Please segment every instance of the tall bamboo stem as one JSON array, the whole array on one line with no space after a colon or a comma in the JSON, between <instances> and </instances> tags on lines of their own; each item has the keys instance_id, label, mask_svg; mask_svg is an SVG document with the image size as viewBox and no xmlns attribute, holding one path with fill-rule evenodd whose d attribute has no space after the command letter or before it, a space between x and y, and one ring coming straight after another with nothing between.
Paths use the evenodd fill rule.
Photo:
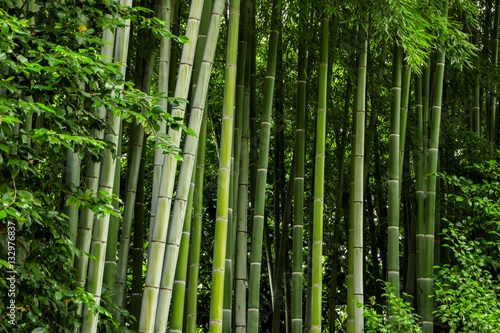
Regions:
<instances>
[{"instance_id":1,"label":"tall bamboo stem","mask_svg":"<svg viewBox=\"0 0 500 333\"><path fill-rule=\"evenodd\" d=\"M255 203L255 209L253 218L249 284L248 318L247 321L247 332L252 333L258 332L259 328L260 279L261 275L262 247L262 240L264 227L265 199L269 153L269 146L271 123L271 116L275 77L277 52L279 33L277 27L280 16L281 0L273 0L273 18L271 31L269 41L269 47L267 61L267 70L264 88L264 105L261 122L259 154L258 157L258 167L256 176Z\"/></svg>"}]
</instances>

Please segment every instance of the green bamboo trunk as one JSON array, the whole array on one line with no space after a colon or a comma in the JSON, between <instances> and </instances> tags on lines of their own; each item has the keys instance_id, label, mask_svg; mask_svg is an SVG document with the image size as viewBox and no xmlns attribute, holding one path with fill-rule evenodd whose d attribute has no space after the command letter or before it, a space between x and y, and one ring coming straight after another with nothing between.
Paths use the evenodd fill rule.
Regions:
<instances>
[{"instance_id":1,"label":"green bamboo trunk","mask_svg":"<svg viewBox=\"0 0 500 333\"><path fill-rule=\"evenodd\" d=\"M401 89L403 49L395 44L393 64L392 93L392 101L390 123L389 156L388 204L388 254L387 252L388 264L387 271L388 281L393 289L395 296L399 297L400 280L399 263L399 224L400 202L399 200L400 176L399 172L400 168L399 157L400 159L400 130L401 108ZM393 314L391 306L389 309L389 319L393 321Z\"/></svg>"},{"instance_id":2,"label":"green bamboo trunk","mask_svg":"<svg viewBox=\"0 0 500 333\"><path fill-rule=\"evenodd\" d=\"M195 168L193 168L192 175L187 202L187 209L184 224L183 223L182 238L180 244L178 259L178 263L175 268L175 279L172 292L172 314L169 328L169 332L183 332L184 312L184 308L187 273L188 260L190 236L191 224L191 219L193 204L193 200L195 184Z\"/></svg>"},{"instance_id":3,"label":"green bamboo trunk","mask_svg":"<svg viewBox=\"0 0 500 333\"><path fill-rule=\"evenodd\" d=\"M264 106L261 120L260 141L258 160L258 166L256 174L256 184L254 201L255 205L252 228L250 269L247 329L247 333L255 333L259 331L260 285L263 239L265 204L268 162L269 158L269 148L271 124L271 116L276 68L277 49L278 45L279 33L277 29L278 22L276 22L281 15L278 11L281 6L281 0L273 0L273 19L271 32L269 40L269 47L267 61L267 70L264 87Z\"/></svg>"},{"instance_id":4,"label":"green bamboo trunk","mask_svg":"<svg viewBox=\"0 0 500 333\"><path fill-rule=\"evenodd\" d=\"M293 236L292 271L292 298L291 329L292 333L297 333L302 332L303 276L303 245L304 201L305 147L306 96L306 87L307 83L306 68L306 52L305 43L302 38L300 41L298 55L299 59L298 64L297 112L296 117L295 146L294 156L296 159L294 181L294 203ZM301 19L301 26L305 23L305 19Z\"/></svg>"},{"instance_id":5,"label":"green bamboo trunk","mask_svg":"<svg viewBox=\"0 0 500 333\"><path fill-rule=\"evenodd\" d=\"M355 145L354 168L354 174L353 217L354 217L353 226L353 301L359 304L363 305L363 264L364 260L363 249L363 200L364 196L363 191L363 179L365 128L365 108L366 86L367 48L367 40L365 35L365 40L362 45L359 55L358 64L358 80L356 110L356 134ZM353 311L354 327L354 333L363 332L364 326L363 307L355 306ZM363 34L368 33L364 29Z\"/></svg>"},{"instance_id":6,"label":"green bamboo trunk","mask_svg":"<svg viewBox=\"0 0 500 333\"><path fill-rule=\"evenodd\" d=\"M248 189L249 167L249 131L250 97L250 62L246 60L245 67L245 82L242 121L242 126L240 156L240 170L238 184L238 204L236 246L235 279L235 295L234 320L236 333L245 333L247 325L246 319L247 301L246 293L247 289L247 249L248 245L247 238L248 206Z\"/></svg>"},{"instance_id":7,"label":"green bamboo trunk","mask_svg":"<svg viewBox=\"0 0 500 333\"><path fill-rule=\"evenodd\" d=\"M425 230L425 197L424 186L425 182L424 177L425 177L424 170L425 166L424 153L424 124L423 107L422 90L423 78L421 74L416 78L415 97L415 111L418 125L417 136L417 147L414 154L415 160L415 173L416 181L415 185L416 197L416 254L417 252L416 261L417 293L417 313L422 315L424 302L423 297L424 277L423 272L424 270L423 265L425 261L425 248L424 244Z\"/></svg>"},{"instance_id":8,"label":"green bamboo trunk","mask_svg":"<svg viewBox=\"0 0 500 333\"><path fill-rule=\"evenodd\" d=\"M118 236L119 220L118 216L112 215L109 220L108 234L105 258L103 284L107 286L107 288L112 289L115 281L116 267L116 257L118 242ZM116 152L116 159L114 176L113 195L119 197L120 189L121 158L122 152L122 144L120 139ZM119 203L114 199L112 204L113 210L116 214L120 214ZM122 138L123 129L121 125L119 133L119 138Z\"/></svg>"},{"instance_id":9,"label":"green bamboo trunk","mask_svg":"<svg viewBox=\"0 0 500 333\"><path fill-rule=\"evenodd\" d=\"M247 46L246 39L245 14L240 18L240 27L238 53L239 52L237 68L238 68L236 82L236 92L235 113L232 156L232 173L230 193L230 210L229 214L233 214L229 218L227 247L225 271L225 283L223 307L223 332L231 332L233 325L232 320L234 316L233 311L233 288L235 284L234 277L237 229L238 213L239 181L240 169L242 133L244 101L245 75L246 71L246 54ZM246 3L243 3L242 11L243 15L245 12Z\"/></svg>"},{"instance_id":10,"label":"green bamboo trunk","mask_svg":"<svg viewBox=\"0 0 500 333\"><path fill-rule=\"evenodd\" d=\"M431 129L428 152L429 158L427 186L426 215L426 224L424 241L425 251L425 255L423 285L423 319L422 323L424 332L433 332L433 299L429 297L433 292L434 239L435 229L436 177L438 163L438 156L441 114L445 61L445 51L440 51L437 56L435 84L432 111L432 120Z\"/></svg>"},{"instance_id":11,"label":"green bamboo trunk","mask_svg":"<svg viewBox=\"0 0 500 333\"><path fill-rule=\"evenodd\" d=\"M224 4L221 0L214 2L212 18L208 31L208 35L195 93L192 104L189 126L196 136L187 136L183 154L183 162L180 170L179 179L172 217L168 233L166 251L163 264L164 266L160 288L160 295L158 304L155 328L155 332L163 332L167 325L170 303L174 281L174 274L178 259L178 254L187 207L186 203L188 199L189 191L189 174L193 173L198 142L198 136L200 131L204 107L207 94L211 71ZM187 261L187 256L182 259Z\"/></svg>"},{"instance_id":12,"label":"green bamboo trunk","mask_svg":"<svg viewBox=\"0 0 500 333\"><path fill-rule=\"evenodd\" d=\"M159 290L165 255L165 244L169 222L173 189L177 164L177 158L173 154L165 156L162 171L157 203L156 214L154 222L151 230L148 257L149 257L143 299L141 307L141 315L139 323L139 332L151 332L155 324L158 302ZM175 93L175 97L187 98L193 65L199 27L203 5L203 0L192 0L189 17L186 29L186 35L190 41L184 44L180 64ZM172 110L172 117L181 119L184 118L185 103L179 103L179 105ZM179 145L181 137L181 131L170 128L168 133L172 140L173 144Z\"/></svg>"},{"instance_id":13,"label":"green bamboo trunk","mask_svg":"<svg viewBox=\"0 0 500 333\"><path fill-rule=\"evenodd\" d=\"M165 36L160 39L159 62L158 85L158 93L161 94L159 104L166 112L168 108L168 102L167 100L169 88L170 60L171 52L171 39ZM149 230L151 231L155 221L158 195L161 178L161 174L164 158L163 150L159 147L156 147L154 157L154 169L152 185L151 207L150 224ZM165 29L171 29L171 23L174 10L173 11L172 0L161 0L161 19L166 22ZM166 124L164 121L160 121L158 133L166 133Z\"/></svg>"},{"instance_id":14,"label":"green bamboo trunk","mask_svg":"<svg viewBox=\"0 0 500 333\"><path fill-rule=\"evenodd\" d=\"M92 243L90 252L96 259L89 262L87 285L86 290L94 296L98 305L100 302L104 270L105 258L108 234L110 214L106 214L103 219L97 219L94 226ZM98 190L106 192L111 196L113 192L116 166L116 158L114 158L112 152L108 150L103 159L101 167ZM117 30L114 59L116 63L127 63L128 47L130 31L130 22L125 20L125 27ZM106 133L104 139L112 143L117 147L120 139L119 135L121 124L121 119L113 114L109 109L107 119L110 130ZM86 307L83 313L81 330L84 332L96 332L97 328L98 313L94 313ZM123 1L122 5L127 6L131 6L133 1ZM123 66L118 69L125 78L125 67Z\"/></svg>"},{"instance_id":15,"label":"green bamboo trunk","mask_svg":"<svg viewBox=\"0 0 500 333\"><path fill-rule=\"evenodd\" d=\"M236 78L238 51L238 43L240 12L240 0L232 0L230 3L229 13L230 17L227 48L225 80L221 136L221 144L217 196L217 202L215 232L212 274L212 290L210 306L210 333L218 333L222 332L224 286L224 282L226 251L227 244L230 185L231 169L231 156L233 141L234 124L233 124L235 101Z\"/></svg>"},{"instance_id":16,"label":"green bamboo trunk","mask_svg":"<svg viewBox=\"0 0 500 333\"><path fill-rule=\"evenodd\" d=\"M322 302L322 275L323 271L322 262L323 230L324 184L325 153L326 147L326 122L328 78L328 60L329 18L325 15L322 20L321 27L322 30L321 39L319 79L318 103L317 118L315 170L314 191L313 225L312 246L312 276L311 305L312 309L311 326L311 332L316 333L321 332Z\"/></svg>"},{"instance_id":17,"label":"green bamboo trunk","mask_svg":"<svg viewBox=\"0 0 500 333\"><path fill-rule=\"evenodd\" d=\"M204 170L205 152L207 133L207 126L208 120L206 115L208 112L207 107L207 103L205 103L204 113L199 136L200 139L198 147L197 158L198 163L196 168L194 198L194 206L193 223L192 238L190 254L189 276L188 283L186 315L186 333L193 333L197 332L196 319L197 321L197 303L198 281L200 266L200 253L202 237L203 211L203 182Z\"/></svg>"},{"instance_id":18,"label":"green bamboo trunk","mask_svg":"<svg viewBox=\"0 0 500 333\"><path fill-rule=\"evenodd\" d=\"M257 46L256 33L256 7L255 0L250 0L252 4L252 12L251 19L250 38L251 47L249 60L251 64L250 73L250 122L249 126L250 146L249 164L250 172L250 212L250 226L252 229L253 218L255 211L255 197L257 176L258 160L258 148L257 125L257 119L256 108L257 96L256 73Z\"/></svg>"},{"instance_id":19,"label":"green bamboo trunk","mask_svg":"<svg viewBox=\"0 0 500 333\"><path fill-rule=\"evenodd\" d=\"M347 317L346 324L348 333L354 333L354 296L353 283L354 279L353 275L354 271L354 190L355 182L354 169L355 159L356 137L357 96L358 87L356 86L354 93L352 129L351 132L351 148L350 167L349 212L348 228L347 233L348 241L347 239L348 247L348 265L347 288L347 297L346 295L347 302L346 306L347 310Z\"/></svg>"},{"instance_id":20,"label":"green bamboo trunk","mask_svg":"<svg viewBox=\"0 0 500 333\"><path fill-rule=\"evenodd\" d=\"M66 183L70 188L72 192L76 192L77 188L80 186L81 161L78 153L68 149L67 155L66 178ZM70 237L72 244L76 244L78 225L78 217L79 209L74 205L69 205L67 208L68 222L68 226ZM30 128L27 132L31 130L31 121L29 121L29 124L25 124L25 126ZM72 258L70 265L73 266L74 262L74 258ZM32 119L31 114L28 118Z\"/></svg>"},{"instance_id":21,"label":"green bamboo trunk","mask_svg":"<svg viewBox=\"0 0 500 333\"><path fill-rule=\"evenodd\" d=\"M399 148L400 152L399 161L400 188L399 192L401 192L402 177L403 173L404 155L406 139L406 133L408 113L409 99L410 86L411 76L411 65L405 62L403 66L402 82L401 91L401 100L400 123L400 139Z\"/></svg>"}]
</instances>

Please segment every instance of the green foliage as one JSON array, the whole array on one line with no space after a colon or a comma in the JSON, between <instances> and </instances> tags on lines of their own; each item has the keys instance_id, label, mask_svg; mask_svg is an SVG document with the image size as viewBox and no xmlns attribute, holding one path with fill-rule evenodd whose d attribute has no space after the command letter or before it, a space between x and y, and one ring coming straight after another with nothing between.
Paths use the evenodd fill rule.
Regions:
<instances>
[{"instance_id":1,"label":"green foliage","mask_svg":"<svg viewBox=\"0 0 500 333\"><path fill-rule=\"evenodd\" d=\"M422 332L422 329L419 327L418 322L419 316L413 313L413 309L408 302L404 302L403 298L396 297L390 285L390 283L379 280L379 282L385 282L385 293L381 296L388 298L388 305L383 305L377 304L374 306L380 306L384 309L380 315L371 305L367 304L364 305L365 328L364 331L374 333L391 333L396 332L415 333ZM388 315L388 306L390 307L393 314L392 320L389 320ZM407 297L407 294L403 293L403 297ZM362 306L359 303L358 306Z\"/></svg>"},{"instance_id":2,"label":"green foliage","mask_svg":"<svg viewBox=\"0 0 500 333\"><path fill-rule=\"evenodd\" d=\"M467 177L463 176L458 177L440 174L446 183L453 186L454 193L448 196L456 212L454 221L444 219L448 224L448 228L443 230L445 245L453 255L451 263L443 265L436 276L436 288L434 296L438 304L435 314L451 332L473 331L477 332L496 331L500 329L500 311L499 300L500 284L494 276L498 275L500 266L497 258L500 250L500 241L498 237L498 231L500 227L500 189L499 185L500 167L497 160L491 160L469 167Z\"/></svg>"},{"instance_id":3,"label":"green foliage","mask_svg":"<svg viewBox=\"0 0 500 333\"><path fill-rule=\"evenodd\" d=\"M104 43L99 36L105 28L115 29L123 24L119 17L127 17L137 24L151 29L158 38L164 35L175 37L163 27L165 23L155 18L149 20L141 16L144 8L130 10L113 1L96 0L92 1L37 1L40 10L28 11L27 5L19 9L11 0L0 4L0 259L0 283L1 287L0 312L6 315L11 300L15 300L15 326L9 316L0 316L1 331L69 332L71 327L81 325L76 309L83 303L86 307L102 313L101 329L111 331L119 328L108 311L114 311L113 294L110 290L104 293L100 306L96 306L94 297L81 288L75 287L75 273L72 267L73 258L89 254L78 251L71 240L65 206L88 207L100 218L105 214L117 214L113 209L111 195L102 191L96 194L80 185L75 191L64 183L66 153L68 149L79 154L84 166L87 160L100 160L106 149L116 149L108 142L95 138L94 133L105 130L108 126L106 120L98 118L97 108L104 107L125 120L142 123L148 133L156 131L158 120L163 117L169 125L188 132L185 126L179 124L158 105L159 96L146 94L134 89L131 83L125 82L117 69L125 64L117 64L100 55ZM178 150L165 135L163 147L167 153ZM186 101L169 98L171 105Z\"/></svg>"},{"instance_id":4,"label":"green foliage","mask_svg":"<svg viewBox=\"0 0 500 333\"><path fill-rule=\"evenodd\" d=\"M498 294L500 290L500 286L497 279L494 279L486 263L488 262L487 253L482 249L481 242L474 240L468 240L458 228L451 226L443 231L449 247L453 253L456 263L452 265L447 264L440 268L436 281L435 299L439 302L435 315L449 328L449 332L477 332L498 331L500 327L500 306ZM495 244L497 248L500 244L498 240Z\"/></svg>"}]
</instances>

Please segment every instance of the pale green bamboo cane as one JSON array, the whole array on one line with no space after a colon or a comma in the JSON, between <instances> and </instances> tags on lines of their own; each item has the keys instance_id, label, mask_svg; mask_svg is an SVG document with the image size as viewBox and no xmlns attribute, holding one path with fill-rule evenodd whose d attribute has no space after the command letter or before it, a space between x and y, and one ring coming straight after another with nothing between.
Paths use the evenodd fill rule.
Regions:
<instances>
[{"instance_id":1,"label":"pale green bamboo cane","mask_svg":"<svg viewBox=\"0 0 500 333\"><path fill-rule=\"evenodd\" d=\"M297 106L295 140L295 149L294 156L296 159L294 181L294 209L293 232L292 277L292 300L291 329L292 333L298 333L302 332L303 277L303 251L304 189L304 183L305 145L305 135L306 91L307 80L306 69L306 54L305 41L300 39L298 54L298 71ZM300 27L306 22L303 18ZM306 14L304 10L301 13L301 17Z\"/></svg>"},{"instance_id":2,"label":"pale green bamboo cane","mask_svg":"<svg viewBox=\"0 0 500 333\"><path fill-rule=\"evenodd\" d=\"M113 290L116 271L116 259L119 222L119 217L112 215L109 220L108 234L105 259L103 283L109 289ZM113 193L114 196L119 196L120 190L120 180L121 162L122 144L120 139L116 151L116 157L114 178ZM115 213L120 213L118 201L113 200L112 206ZM122 137L123 128L120 126L119 138Z\"/></svg>"},{"instance_id":3,"label":"pale green bamboo cane","mask_svg":"<svg viewBox=\"0 0 500 333\"><path fill-rule=\"evenodd\" d=\"M155 327L155 332L162 332L166 329L174 277L175 268L177 264L179 245L186 212L186 203L189 192L189 175L193 172L195 161L194 161L198 143L198 137L203 116L203 111L206 99L211 72L217 41L222 14L224 7L224 1L220 0L215 0L212 12L212 16L209 28L204 52L194 98L192 103L189 127L193 131L196 136L187 136L183 156L183 162L181 166L177 190L171 222L168 234L166 250L163 265L164 267L162 275Z\"/></svg>"},{"instance_id":4,"label":"pale green bamboo cane","mask_svg":"<svg viewBox=\"0 0 500 333\"><path fill-rule=\"evenodd\" d=\"M194 184L198 169L193 168L193 177L188 198L188 202L181 242L175 280L173 285L172 310L170 330L183 330L183 325L190 326L189 314L187 318L183 315L185 310L188 314L190 309L189 298L193 296L191 288L194 288L194 296L196 301L197 284L193 285L189 282L188 286L191 290L186 290L186 281L188 274L192 276L191 263L188 269L188 256L198 255L200 242L197 227L197 212L193 219L194 225L194 234L187 228L191 226L191 215L193 204L196 184ZM195 55L191 94L194 99L203 59L212 12L213 4L213 0L204 0L197 45L197 50ZM204 127L202 119L200 131L205 133L200 133L200 139L203 134L205 138L197 145L206 144L202 141L206 140L206 123ZM194 237L193 242L198 244L196 254L190 250L189 238ZM191 276L195 283L197 282L198 276L195 277ZM185 239L189 241L185 244ZM188 249L183 249L186 245ZM198 189L195 191L203 191ZM197 261L199 264L199 256ZM183 257L185 251L185 257ZM188 330L192 328L188 327Z\"/></svg>"},{"instance_id":5,"label":"pale green bamboo cane","mask_svg":"<svg viewBox=\"0 0 500 333\"><path fill-rule=\"evenodd\" d=\"M316 141L314 198L313 221L312 250L312 276L311 305L312 309L311 324L311 333L317 333L321 332L322 298L322 277L323 273L322 260L323 232L324 180L325 155L326 145L326 122L328 78L328 60L329 18L325 15L322 19L321 27L322 31L321 36L319 80L317 119Z\"/></svg>"},{"instance_id":6,"label":"pale green bamboo cane","mask_svg":"<svg viewBox=\"0 0 500 333\"><path fill-rule=\"evenodd\" d=\"M187 209L184 224L183 223L182 238L180 244L178 259L178 263L175 269L175 279L172 292L172 314L170 322L169 332L183 332L184 311L184 307L187 271L191 224L191 219L193 204L193 200L195 184L195 168L193 168L192 175L187 202Z\"/></svg>"},{"instance_id":7,"label":"pale green bamboo cane","mask_svg":"<svg viewBox=\"0 0 500 333\"><path fill-rule=\"evenodd\" d=\"M221 137L221 146L218 181L216 218L213 261L212 276L212 294L210 306L210 333L219 333L222 331L224 286L224 273L226 253L228 225L229 202L231 165L231 155L233 140L233 123L235 100L236 79L240 12L240 0L233 0L230 2L229 15L230 15L227 50L225 80Z\"/></svg>"},{"instance_id":8,"label":"pale green bamboo cane","mask_svg":"<svg viewBox=\"0 0 500 333\"><path fill-rule=\"evenodd\" d=\"M77 231L76 246L78 250L86 253L90 252L90 248L94 223L94 212L89 208L83 208L81 211ZM93 194L97 193L98 188L101 163L89 160L86 171L85 180L87 191ZM87 255L83 255L75 258L74 266L76 271L76 280L75 285L78 287L84 288L86 283L89 258ZM106 114L104 107L100 107L97 111L100 119L104 119ZM104 138L104 131L96 131L93 136L99 140ZM104 45L102 55L111 54L105 50L110 49L112 55L112 46ZM77 314L81 315L83 307L80 303L77 309ZM104 36L111 34L110 30L106 30ZM79 328L75 328L74 332L79 332Z\"/></svg>"},{"instance_id":9,"label":"pale green bamboo cane","mask_svg":"<svg viewBox=\"0 0 500 333\"><path fill-rule=\"evenodd\" d=\"M400 132L401 110L401 95L402 65L403 49L395 43L393 56L392 99L390 122L389 157L388 201L388 236L387 259L387 278L396 297L399 297L400 283L399 260L399 216L400 210L399 191L400 173L399 175L400 165L399 161L400 155ZM389 306L389 320L393 321L393 309Z\"/></svg>"},{"instance_id":10,"label":"pale green bamboo cane","mask_svg":"<svg viewBox=\"0 0 500 333\"><path fill-rule=\"evenodd\" d=\"M97 259L90 261L88 270L87 291L93 294L96 299L96 303L99 304L101 295L105 257L110 216L107 213L104 218L96 220L93 232L93 236L91 248L91 254ZM108 149L102 162L98 189L109 194L113 193L113 187L116 159L112 156L112 152ZM129 37L130 33L130 21L126 20L125 27L117 31L114 60L118 63L127 63ZM108 112L108 123L111 130L105 134L105 140L113 143L117 147L120 139L119 135L119 131L121 124L121 119L113 114L110 109ZM85 332L95 332L97 328L98 313L95 313L86 307L83 313L81 329ZM132 0L124 0L121 5L128 6L132 6ZM123 66L118 69L125 78L125 67Z\"/></svg>"},{"instance_id":11,"label":"pale green bamboo cane","mask_svg":"<svg viewBox=\"0 0 500 333\"><path fill-rule=\"evenodd\" d=\"M366 36L359 54L358 65L358 80L356 110L356 134L354 164L354 185L353 212L354 216L353 235L353 300L358 304L362 305L364 301L363 282L363 264L364 260L363 247L363 203L364 193L363 179L365 128L365 108L366 86L367 48L367 39ZM364 324L363 307L355 306L353 311L354 327L354 333L362 332L364 328ZM366 29L362 29L363 34L367 33Z\"/></svg>"},{"instance_id":12,"label":"pale green bamboo cane","mask_svg":"<svg viewBox=\"0 0 500 333\"><path fill-rule=\"evenodd\" d=\"M438 156L441 114L445 61L445 50L438 51L436 67L436 76L433 101L431 131L428 151L429 157L429 164L427 172L429 173L427 181L426 224L424 241L425 243L425 260L424 267L423 294L424 308L422 325L424 332L428 333L433 332L433 301L430 297L433 292L433 275L434 253L435 213L436 189L436 175L438 163Z\"/></svg>"},{"instance_id":13,"label":"pale green bamboo cane","mask_svg":"<svg viewBox=\"0 0 500 333\"><path fill-rule=\"evenodd\" d=\"M169 88L170 60L171 52L171 39L167 36L162 37L160 42L159 61L158 86L158 93L161 94L159 104L166 112L168 108L168 102L167 100ZM154 168L152 186L151 207L150 224L149 231L153 230L154 221L155 221L158 196L158 192L161 180L161 174L164 158L163 150L159 147L156 147L154 157ZM172 0L161 0L161 19L166 22L165 28L171 30L171 23L174 10L172 10ZM160 120L158 133L166 133L166 123Z\"/></svg>"},{"instance_id":14,"label":"pale green bamboo cane","mask_svg":"<svg viewBox=\"0 0 500 333\"><path fill-rule=\"evenodd\" d=\"M255 0L249 0L252 4L251 26L250 31L250 37L249 39L251 44L250 57L251 66L250 71L250 114L249 135L250 153L249 158L250 180L249 184L250 190L250 208L249 212L250 216L250 228L252 225L253 218L255 211L255 197L258 162L258 148L257 125L256 102L257 96L256 73L257 42L256 39L256 7Z\"/></svg>"},{"instance_id":15,"label":"pale green bamboo cane","mask_svg":"<svg viewBox=\"0 0 500 333\"><path fill-rule=\"evenodd\" d=\"M196 167L195 183L194 202L193 228L192 233L192 240L190 254L190 259L187 297L186 330L187 333L195 333L197 328L196 326L197 312L197 301L198 281L200 265L200 253L202 237L203 211L203 184L204 168L205 152L207 132L207 126L208 120L206 116L208 112L206 103L205 102L204 113L199 136L200 140L198 146L197 159L198 163Z\"/></svg>"},{"instance_id":16,"label":"pale green bamboo cane","mask_svg":"<svg viewBox=\"0 0 500 333\"><path fill-rule=\"evenodd\" d=\"M165 255L165 244L169 222L173 189L178 156L171 154L164 157L155 218L150 235L150 240L148 256L149 257L139 325L139 332L151 332L155 324L155 319L157 311L159 290ZM186 29L186 35L190 42L184 44L176 87L175 97L182 98L187 98L194 59L200 20L203 6L203 0L192 0L190 10L189 17ZM172 109L172 116L183 120L186 103L181 103L176 107ZM179 145L181 137L181 131L170 128L168 133L172 140L173 144Z\"/></svg>"},{"instance_id":17,"label":"pale green bamboo cane","mask_svg":"<svg viewBox=\"0 0 500 333\"><path fill-rule=\"evenodd\" d=\"M348 333L354 333L354 296L353 283L354 279L353 275L354 269L354 187L355 183L354 170L355 157L356 139L356 127L357 105L358 87L357 85L354 92L353 111L353 117L351 135L351 146L350 169L350 179L349 202L349 216L347 237L348 249L348 265L347 288L347 317L346 324Z\"/></svg>"},{"instance_id":18,"label":"pale green bamboo cane","mask_svg":"<svg viewBox=\"0 0 500 333\"><path fill-rule=\"evenodd\" d=\"M263 242L262 241L264 225L265 199L267 176L267 171L269 156L269 148L271 121L272 102L273 100L276 65L277 50L279 34L276 21L280 19L280 13L277 12L277 8L280 8L280 0L273 0L273 20L272 29L269 40L269 47L267 61L267 70L264 89L264 106L262 116L260 135L260 142L258 160L258 167L256 176L255 203L255 209L253 218L249 284L249 293L248 308L247 333L256 333L259 329L259 306L261 267Z\"/></svg>"},{"instance_id":19,"label":"pale green bamboo cane","mask_svg":"<svg viewBox=\"0 0 500 333\"><path fill-rule=\"evenodd\" d=\"M233 143L233 157L232 180L230 192L230 212L233 215L229 217L228 235L225 271L225 285L223 307L223 332L232 332L233 305L234 266L236 247L238 204L240 164L241 157L240 156L242 136L244 97L246 62L246 53L247 47L245 26L243 22L245 19L245 15L240 15L240 29L238 51L239 54L237 68L238 68L236 82L236 101ZM244 14L245 10L241 11Z\"/></svg>"},{"instance_id":20,"label":"pale green bamboo cane","mask_svg":"<svg viewBox=\"0 0 500 333\"><path fill-rule=\"evenodd\" d=\"M138 182L142 156L144 137L144 129L142 124L132 124L130 127L129 144L127 156L128 160L128 165L126 185L125 203L123 213L123 223L120 241L120 249L114 284L114 302L124 308L126 289L127 270L129 260L130 242L133 220ZM140 59L136 59L136 87L149 95L151 89L153 69L157 51L155 46L151 50L147 60L143 67L144 57ZM162 10L160 3L156 3L155 16L160 17ZM121 314L118 309L114 314L117 321L121 321ZM144 68L144 74L141 72Z\"/></svg>"},{"instance_id":21,"label":"pale green bamboo cane","mask_svg":"<svg viewBox=\"0 0 500 333\"><path fill-rule=\"evenodd\" d=\"M72 192L76 192L76 191L80 184L81 163L80 158L78 152L73 151L68 149L67 154L66 179L66 183L70 188ZM68 225L71 243L76 244L77 233L78 225L78 217L79 209L74 205L69 205L67 208L68 221ZM31 125L32 121L26 121L24 127L31 129ZM73 256L70 265L73 266L74 262ZM32 120L32 114L27 117Z\"/></svg>"}]
</instances>

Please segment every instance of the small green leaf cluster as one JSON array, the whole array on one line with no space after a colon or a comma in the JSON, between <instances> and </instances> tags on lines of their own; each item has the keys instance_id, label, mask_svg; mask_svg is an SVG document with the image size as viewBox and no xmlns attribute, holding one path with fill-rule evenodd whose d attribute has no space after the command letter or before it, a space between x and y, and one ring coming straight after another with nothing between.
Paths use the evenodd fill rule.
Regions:
<instances>
[{"instance_id":1,"label":"small green leaf cluster","mask_svg":"<svg viewBox=\"0 0 500 333\"><path fill-rule=\"evenodd\" d=\"M403 298L396 297L389 283L385 282L385 292L382 296L387 298L388 302L388 305L375 305L378 306L382 306L382 313L378 313L370 304L364 304L365 328L365 332L380 333L390 333L397 332L414 333L423 332L418 323L419 316L415 314L413 309L408 302L405 302ZM392 311L393 317L389 319L388 316L388 306ZM407 298L407 294L403 293L403 297Z\"/></svg>"}]
</instances>

